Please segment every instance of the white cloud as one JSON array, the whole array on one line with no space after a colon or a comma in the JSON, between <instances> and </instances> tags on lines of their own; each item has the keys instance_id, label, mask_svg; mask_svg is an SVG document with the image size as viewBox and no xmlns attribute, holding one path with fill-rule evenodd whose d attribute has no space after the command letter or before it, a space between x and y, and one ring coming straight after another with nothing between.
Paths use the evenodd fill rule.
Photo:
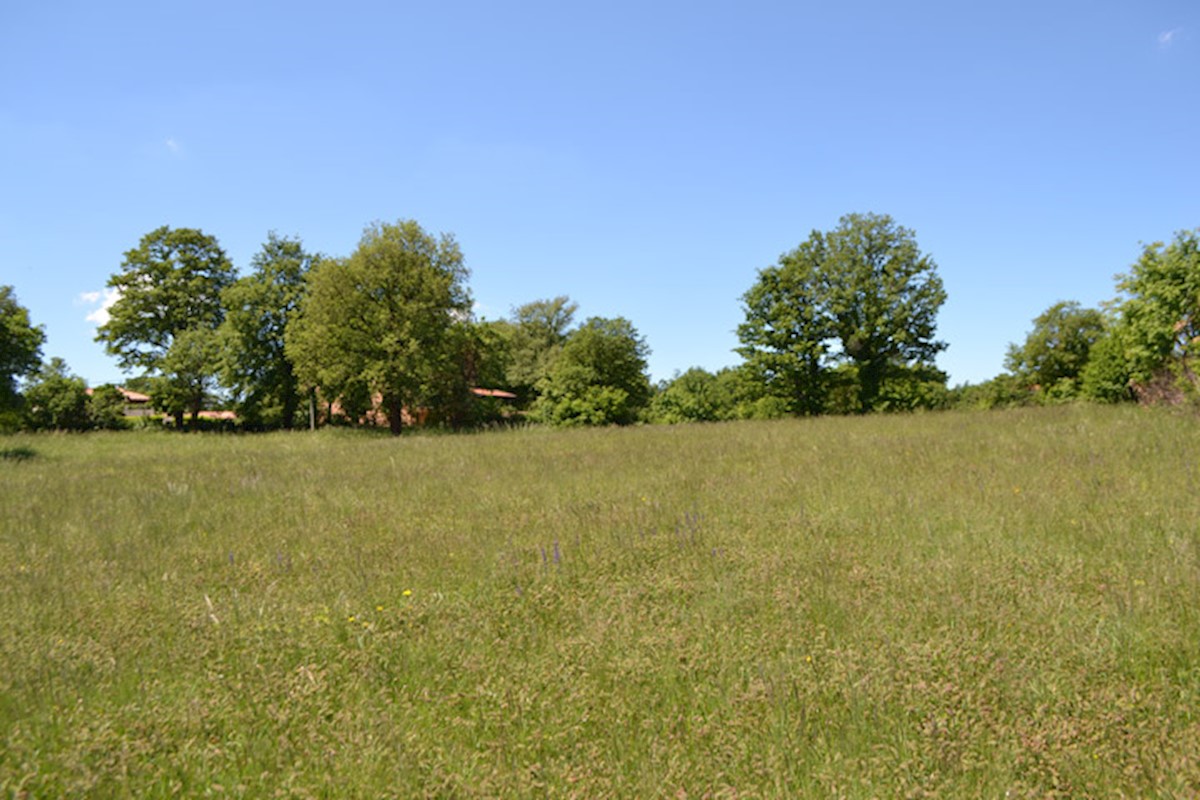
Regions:
<instances>
[{"instance_id":1,"label":"white cloud","mask_svg":"<svg viewBox=\"0 0 1200 800\"><path fill-rule=\"evenodd\" d=\"M1180 36L1182 32L1182 28L1176 28L1171 30L1165 31L1158 35L1157 40L1160 47L1165 49L1171 46Z\"/></svg>"},{"instance_id":2,"label":"white cloud","mask_svg":"<svg viewBox=\"0 0 1200 800\"><path fill-rule=\"evenodd\" d=\"M112 306L121 296L119 289L113 288L106 288L101 291L82 292L78 298L82 304L93 306L99 304L99 308L95 308L86 315L85 319L98 325L106 324L110 318L109 310Z\"/></svg>"},{"instance_id":3,"label":"white cloud","mask_svg":"<svg viewBox=\"0 0 1200 800\"><path fill-rule=\"evenodd\" d=\"M175 155L181 155L183 149L181 144L175 138L168 137L164 143L169 152Z\"/></svg>"}]
</instances>

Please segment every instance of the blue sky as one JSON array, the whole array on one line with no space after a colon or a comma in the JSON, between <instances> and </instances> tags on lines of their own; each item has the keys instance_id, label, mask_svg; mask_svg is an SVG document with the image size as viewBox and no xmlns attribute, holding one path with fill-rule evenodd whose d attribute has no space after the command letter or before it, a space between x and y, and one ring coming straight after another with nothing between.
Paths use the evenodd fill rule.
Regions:
<instances>
[{"instance_id":1,"label":"blue sky","mask_svg":"<svg viewBox=\"0 0 1200 800\"><path fill-rule=\"evenodd\" d=\"M197 227L215 236L242 271L271 230L300 237L311 251L346 256L369 221L414 218L430 232L452 232L464 250L479 314L493 319L532 299L568 294L580 305L579 317L625 315L648 340L655 380L697 364L712 370L735 363L741 295L778 256L852 211L890 214L936 261L948 293L937 331L950 347L938 360L954 382L986 380L1000 371L1008 343L1022 340L1034 316L1059 299L1095 305L1114 295L1113 274L1126 270L1145 244L1200 225L1200 5L1193 0L956 2L680 2L196 3L7 3L0 7L0 275L47 333L45 356L61 356L90 383L120 380L121 372L92 337L105 283L144 234L160 226Z\"/></svg>"}]
</instances>

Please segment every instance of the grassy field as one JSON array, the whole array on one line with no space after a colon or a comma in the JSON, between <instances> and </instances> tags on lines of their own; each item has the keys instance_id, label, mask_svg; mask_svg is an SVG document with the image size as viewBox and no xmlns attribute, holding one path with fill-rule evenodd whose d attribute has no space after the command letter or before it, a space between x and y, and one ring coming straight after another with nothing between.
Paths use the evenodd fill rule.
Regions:
<instances>
[{"instance_id":1,"label":"grassy field","mask_svg":"<svg viewBox=\"0 0 1200 800\"><path fill-rule=\"evenodd\" d=\"M1200 786L1200 420L1146 409L1061 408L1022 411L623 429L389 438L333 431L257 436L141 434L0 438L0 788L7 796L486 797L1197 797Z\"/></svg>"}]
</instances>

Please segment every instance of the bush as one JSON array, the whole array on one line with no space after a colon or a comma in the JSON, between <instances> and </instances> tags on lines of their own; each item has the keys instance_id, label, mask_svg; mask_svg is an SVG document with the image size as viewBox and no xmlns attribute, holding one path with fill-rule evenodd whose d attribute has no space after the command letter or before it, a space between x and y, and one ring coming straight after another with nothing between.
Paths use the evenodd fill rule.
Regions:
<instances>
[{"instance_id":1,"label":"bush","mask_svg":"<svg viewBox=\"0 0 1200 800\"><path fill-rule=\"evenodd\" d=\"M89 401L86 384L83 379L70 374L66 364L61 358L54 358L41 368L24 392L25 401L24 422L25 427L32 430L71 430L80 431L89 429L92 425L88 412Z\"/></svg>"},{"instance_id":2,"label":"bush","mask_svg":"<svg viewBox=\"0 0 1200 800\"><path fill-rule=\"evenodd\" d=\"M90 425L93 429L108 430L119 430L126 429L130 426L124 416L125 406L125 398L119 389L111 384L105 384L94 389L89 399L87 410Z\"/></svg>"}]
</instances>

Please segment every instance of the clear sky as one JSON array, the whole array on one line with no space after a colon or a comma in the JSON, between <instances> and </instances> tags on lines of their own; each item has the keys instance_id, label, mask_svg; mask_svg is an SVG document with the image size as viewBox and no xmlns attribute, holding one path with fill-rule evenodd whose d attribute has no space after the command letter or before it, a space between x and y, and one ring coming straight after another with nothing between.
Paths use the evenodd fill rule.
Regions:
<instances>
[{"instance_id":1,"label":"clear sky","mask_svg":"<svg viewBox=\"0 0 1200 800\"><path fill-rule=\"evenodd\" d=\"M1010 2L696 2L246 2L153 2L0 4L0 275L47 333L45 357L59 356L93 384L122 378L115 362L92 340L106 282L141 237L158 226L195 227L215 236L243 272L269 231L300 237L310 251L347 256L370 221L415 218L428 232L453 232L464 251L479 315L497 319L527 300L568 294L586 316L625 316L646 336L655 380L695 365L714 370L735 363L741 295L778 256L852 211L890 214L936 261L948 293L937 331L950 347L938 360L956 384L997 375L1008 343L1022 340L1034 316L1059 299L1095 305L1114 296L1113 276L1135 260L1141 245L1200 225L1200 4L1194 0L1014 0Z\"/></svg>"}]
</instances>

